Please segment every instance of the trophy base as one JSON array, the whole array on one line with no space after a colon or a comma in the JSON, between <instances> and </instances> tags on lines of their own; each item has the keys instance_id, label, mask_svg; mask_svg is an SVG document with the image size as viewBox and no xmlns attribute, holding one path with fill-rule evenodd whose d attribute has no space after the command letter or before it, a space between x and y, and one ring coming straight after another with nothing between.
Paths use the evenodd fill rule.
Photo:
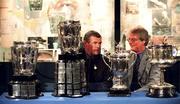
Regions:
<instances>
[{"instance_id":1,"label":"trophy base","mask_svg":"<svg viewBox=\"0 0 180 104\"><path fill-rule=\"evenodd\" d=\"M121 89L115 88L111 88L108 94L109 97L119 97L117 96L127 97L131 95L130 90L128 89Z\"/></svg>"},{"instance_id":2,"label":"trophy base","mask_svg":"<svg viewBox=\"0 0 180 104\"><path fill-rule=\"evenodd\" d=\"M52 95L52 96L59 97L66 97L75 98L79 98L84 96L86 96L77 91L76 93L74 89L74 93L72 90L63 89L65 90L59 90L55 89ZM77 94L77 92L78 92L78 93Z\"/></svg>"},{"instance_id":3,"label":"trophy base","mask_svg":"<svg viewBox=\"0 0 180 104\"><path fill-rule=\"evenodd\" d=\"M57 97L64 97L77 98L83 97L84 96L80 94L78 95L73 95L61 94L57 95L59 94L54 94L53 92L52 96Z\"/></svg>"},{"instance_id":4,"label":"trophy base","mask_svg":"<svg viewBox=\"0 0 180 104\"><path fill-rule=\"evenodd\" d=\"M33 76L12 76L12 79L9 81L8 86L8 95L6 96L7 98L16 99L35 99L41 96L43 96L42 92L41 94L40 84L37 79L35 75L31 75Z\"/></svg>"},{"instance_id":5,"label":"trophy base","mask_svg":"<svg viewBox=\"0 0 180 104\"><path fill-rule=\"evenodd\" d=\"M164 83L163 85L151 85L149 88L149 92L145 95L149 97L160 98L167 98L176 97L177 96L176 91L174 86L168 83Z\"/></svg>"},{"instance_id":6,"label":"trophy base","mask_svg":"<svg viewBox=\"0 0 180 104\"><path fill-rule=\"evenodd\" d=\"M37 99L39 97L37 96L30 96L26 97L22 96L13 96L7 95L6 98L13 99Z\"/></svg>"},{"instance_id":7,"label":"trophy base","mask_svg":"<svg viewBox=\"0 0 180 104\"><path fill-rule=\"evenodd\" d=\"M16 82L11 81L11 83L9 83L8 88L8 95L6 96L7 98L16 99L35 99L41 96L43 96L38 90L36 82L20 82L16 81Z\"/></svg>"}]
</instances>

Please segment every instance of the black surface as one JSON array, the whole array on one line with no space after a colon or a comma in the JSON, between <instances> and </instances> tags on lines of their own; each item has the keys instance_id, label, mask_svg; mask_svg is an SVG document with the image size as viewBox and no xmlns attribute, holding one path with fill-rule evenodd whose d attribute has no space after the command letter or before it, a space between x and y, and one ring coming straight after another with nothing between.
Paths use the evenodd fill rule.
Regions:
<instances>
[{"instance_id":1,"label":"black surface","mask_svg":"<svg viewBox=\"0 0 180 104\"><path fill-rule=\"evenodd\" d=\"M114 28L115 32L115 38L114 36L115 42L116 44L120 42L120 36L121 38L120 29L120 4L121 0L115 0L114 4L115 6L115 11L114 9L115 13L115 30Z\"/></svg>"},{"instance_id":2,"label":"black surface","mask_svg":"<svg viewBox=\"0 0 180 104\"><path fill-rule=\"evenodd\" d=\"M1 94L6 91L7 91L8 85L8 83L12 74L12 69L11 71L12 67L12 63L10 62L0 62L0 92Z\"/></svg>"},{"instance_id":3,"label":"black surface","mask_svg":"<svg viewBox=\"0 0 180 104\"><path fill-rule=\"evenodd\" d=\"M52 91L54 90L55 74L55 69L56 65L55 62L38 62L36 72L37 78L39 81L41 85L42 91L49 91L47 92Z\"/></svg>"},{"instance_id":4,"label":"black surface","mask_svg":"<svg viewBox=\"0 0 180 104\"><path fill-rule=\"evenodd\" d=\"M126 97L131 95L131 93L129 89L121 89L123 90L117 89L110 89L108 96L115 97L121 96L122 97Z\"/></svg>"}]
</instances>

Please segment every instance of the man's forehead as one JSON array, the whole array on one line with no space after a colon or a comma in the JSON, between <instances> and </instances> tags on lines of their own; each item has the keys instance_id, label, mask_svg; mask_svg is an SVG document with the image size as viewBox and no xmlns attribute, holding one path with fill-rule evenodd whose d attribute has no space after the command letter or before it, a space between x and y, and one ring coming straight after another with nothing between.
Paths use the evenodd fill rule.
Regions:
<instances>
[{"instance_id":1,"label":"man's forehead","mask_svg":"<svg viewBox=\"0 0 180 104\"><path fill-rule=\"evenodd\" d=\"M139 34L135 34L131 33L127 36L130 37L139 37Z\"/></svg>"},{"instance_id":2,"label":"man's forehead","mask_svg":"<svg viewBox=\"0 0 180 104\"><path fill-rule=\"evenodd\" d=\"M90 36L89 40L101 40L101 38L100 37Z\"/></svg>"}]
</instances>

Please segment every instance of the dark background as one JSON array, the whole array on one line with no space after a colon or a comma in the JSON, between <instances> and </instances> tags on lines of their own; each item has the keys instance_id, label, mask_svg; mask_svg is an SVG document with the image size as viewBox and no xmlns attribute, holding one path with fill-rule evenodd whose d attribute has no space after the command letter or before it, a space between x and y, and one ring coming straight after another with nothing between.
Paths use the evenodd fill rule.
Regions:
<instances>
[{"instance_id":1,"label":"dark background","mask_svg":"<svg viewBox=\"0 0 180 104\"><path fill-rule=\"evenodd\" d=\"M52 91L54 90L54 79L55 63L53 62L38 62L37 64L36 73L37 77L40 82L42 91L47 91L45 92ZM12 63L10 62L0 62L0 94L2 94L2 93L7 91L8 89L8 82L10 81L12 74Z\"/></svg>"}]
</instances>

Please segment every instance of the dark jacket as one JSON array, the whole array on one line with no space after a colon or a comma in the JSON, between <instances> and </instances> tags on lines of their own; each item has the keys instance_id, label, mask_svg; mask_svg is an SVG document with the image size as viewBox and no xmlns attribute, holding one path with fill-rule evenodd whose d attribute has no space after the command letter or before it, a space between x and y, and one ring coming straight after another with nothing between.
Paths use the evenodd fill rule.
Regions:
<instances>
[{"instance_id":1,"label":"dark jacket","mask_svg":"<svg viewBox=\"0 0 180 104\"><path fill-rule=\"evenodd\" d=\"M109 59L101 54L95 56L91 56L91 57L85 54L85 51L81 49L81 51L84 55L85 59L85 66L87 74L86 77L87 75L88 86L90 91L109 91L110 87L111 89L112 83L112 71L110 70L110 66Z\"/></svg>"}]
</instances>

